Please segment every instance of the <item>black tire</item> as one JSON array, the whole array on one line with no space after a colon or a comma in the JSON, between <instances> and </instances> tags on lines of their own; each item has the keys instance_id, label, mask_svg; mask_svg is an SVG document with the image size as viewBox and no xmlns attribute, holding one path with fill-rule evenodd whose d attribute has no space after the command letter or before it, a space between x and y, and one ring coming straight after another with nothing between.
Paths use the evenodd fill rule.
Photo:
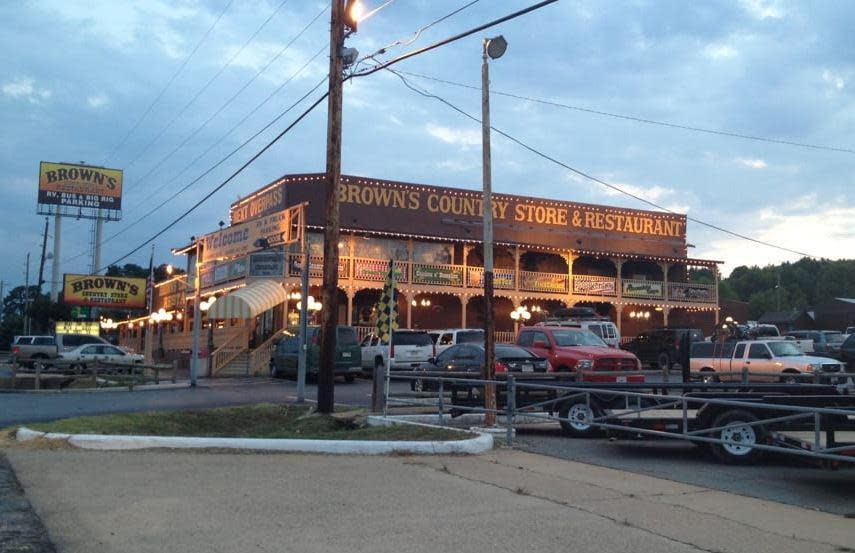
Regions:
<instances>
[{"instance_id":1,"label":"black tire","mask_svg":"<svg viewBox=\"0 0 855 553\"><path fill-rule=\"evenodd\" d=\"M802 381L798 373L794 371L784 371L784 374L780 377L780 382L784 384L798 384Z\"/></svg>"},{"instance_id":2,"label":"black tire","mask_svg":"<svg viewBox=\"0 0 855 553\"><path fill-rule=\"evenodd\" d=\"M344 376L344 379L346 383L351 384L355 382L355 376L350 374Z\"/></svg>"},{"instance_id":3,"label":"black tire","mask_svg":"<svg viewBox=\"0 0 855 553\"><path fill-rule=\"evenodd\" d=\"M726 427L709 436L719 439L726 439L737 443L725 444L715 443L711 445L711 450L714 456L720 461L727 464L747 465L757 463L764 455L764 451L744 444L763 444L766 440L766 431L762 425L748 426L740 426L739 423L750 423L755 422L759 419L751 412L741 409L730 409L717 416L712 423L712 427Z\"/></svg>"},{"instance_id":4,"label":"black tire","mask_svg":"<svg viewBox=\"0 0 855 553\"><path fill-rule=\"evenodd\" d=\"M600 412L598 405L594 400L590 400L590 409L584 398L578 398L560 403L558 414L561 419L572 419L570 420L560 420L561 429L564 434L570 437L577 438L591 438L601 433L598 427L584 423L584 418L592 418L598 416Z\"/></svg>"},{"instance_id":5,"label":"black tire","mask_svg":"<svg viewBox=\"0 0 855 553\"><path fill-rule=\"evenodd\" d=\"M657 357L657 365L659 369L666 369L670 370L673 363L668 352L662 350Z\"/></svg>"}]
</instances>

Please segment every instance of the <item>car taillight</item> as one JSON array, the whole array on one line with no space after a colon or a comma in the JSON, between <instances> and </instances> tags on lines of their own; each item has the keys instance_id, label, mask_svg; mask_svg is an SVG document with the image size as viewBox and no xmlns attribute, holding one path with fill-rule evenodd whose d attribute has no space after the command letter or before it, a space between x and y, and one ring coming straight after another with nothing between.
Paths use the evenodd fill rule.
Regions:
<instances>
[{"instance_id":1,"label":"car taillight","mask_svg":"<svg viewBox=\"0 0 855 553\"><path fill-rule=\"evenodd\" d=\"M497 373L507 373L509 370L508 366L502 362L498 361L497 360L494 364L494 372Z\"/></svg>"},{"instance_id":2,"label":"car taillight","mask_svg":"<svg viewBox=\"0 0 855 553\"><path fill-rule=\"evenodd\" d=\"M14 346L13 348L12 346L11 353L15 355L16 355L20 353L20 347L18 346Z\"/></svg>"}]
</instances>

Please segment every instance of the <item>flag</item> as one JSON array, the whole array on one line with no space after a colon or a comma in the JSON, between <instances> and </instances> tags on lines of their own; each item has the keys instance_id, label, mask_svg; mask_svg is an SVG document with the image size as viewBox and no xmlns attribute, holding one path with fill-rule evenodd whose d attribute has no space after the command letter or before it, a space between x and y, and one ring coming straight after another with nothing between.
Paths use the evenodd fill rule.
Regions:
<instances>
[{"instance_id":1,"label":"flag","mask_svg":"<svg viewBox=\"0 0 855 553\"><path fill-rule=\"evenodd\" d=\"M154 246L152 246L152 250L150 259L149 270L149 275L146 284L147 308L149 314L153 313L154 306L153 304L154 300L154 268L153 264Z\"/></svg>"},{"instance_id":2,"label":"flag","mask_svg":"<svg viewBox=\"0 0 855 553\"><path fill-rule=\"evenodd\" d=\"M391 336L391 332L398 329L398 311L396 297L396 285L394 261L390 259L389 263L389 267L380 300L376 305L377 315L376 332L382 343L386 344L390 344Z\"/></svg>"}]
</instances>

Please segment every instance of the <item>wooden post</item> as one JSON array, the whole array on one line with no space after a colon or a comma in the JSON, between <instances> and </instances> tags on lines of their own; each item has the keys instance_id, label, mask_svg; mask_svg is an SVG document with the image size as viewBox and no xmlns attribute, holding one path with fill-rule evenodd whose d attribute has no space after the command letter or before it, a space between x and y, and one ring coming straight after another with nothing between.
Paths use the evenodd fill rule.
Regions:
<instances>
[{"instance_id":1,"label":"wooden post","mask_svg":"<svg viewBox=\"0 0 855 553\"><path fill-rule=\"evenodd\" d=\"M177 376L179 361L178 359L174 359L172 364L173 370L172 379L172 383L177 383ZM209 354L210 356L210 351Z\"/></svg>"}]
</instances>

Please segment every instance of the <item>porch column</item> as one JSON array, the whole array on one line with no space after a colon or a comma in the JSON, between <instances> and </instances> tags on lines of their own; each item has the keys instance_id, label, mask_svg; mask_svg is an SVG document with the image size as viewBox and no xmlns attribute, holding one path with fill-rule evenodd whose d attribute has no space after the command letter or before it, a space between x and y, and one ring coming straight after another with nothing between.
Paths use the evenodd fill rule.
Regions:
<instances>
[{"instance_id":1,"label":"porch column","mask_svg":"<svg viewBox=\"0 0 855 553\"><path fill-rule=\"evenodd\" d=\"M463 270L463 288L468 287L468 271L467 262L468 254L471 250L470 246L464 243L463 248L463 258L462 262ZM464 323L463 325L465 328L465 303L464 306L464 315L463 319Z\"/></svg>"},{"instance_id":2,"label":"porch column","mask_svg":"<svg viewBox=\"0 0 855 553\"><path fill-rule=\"evenodd\" d=\"M616 321L616 325L619 333L622 337L622 318L623 304L615 303Z\"/></svg>"},{"instance_id":3,"label":"porch column","mask_svg":"<svg viewBox=\"0 0 855 553\"><path fill-rule=\"evenodd\" d=\"M568 307L572 307L574 303L573 298L574 291L573 274L573 264L577 257L572 251L566 254L565 257L567 263L568 271L568 280L567 303Z\"/></svg>"},{"instance_id":4,"label":"porch column","mask_svg":"<svg viewBox=\"0 0 855 553\"><path fill-rule=\"evenodd\" d=\"M660 266L663 272L663 297L665 300L669 300L669 295L668 275L669 269L671 265L670 263L661 263Z\"/></svg>"},{"instance_id":5,"label":"porch column","mask_svg":"<svg viewBox=\"0 0 855 553\"><path fill-rule=\"evenodd\" d=\"M406 302L406 328L412 328L412 301L415 297L415 292L413 292L408 298Z\"/></svg>"},{"instance_id":6,"label":"porch column","mask_svg":"<svg viewBox=\"0 0 855 553\"><path fill-rule=\"evenodd\" d=\"M616 296L618 301L621 301L623 299L622 276L622 267L624 260L620 258L611 258L611 259L615 266L616 270Z\"/></svg>"},{"instance_id":7,"label":"porch column","mask_svg":"<svg viewBox=\"0 0 855 553\"><path fill-rule=\"evenodd\" d=\"M461 301L461 327L466 329L467 325L467 318L466 313L467 309L468 297L465 295L461 295L457 297L459 297ZM465 262L465 257L464 260Z\"/></svg>"},{"instance_id":8,"label":"porch column","mask_svg":"<svg viewBox=\"0 0 855 553\"><path fill-rule=\"evenodd\" d=\"M663 312L662 310L663 316L663 326L667 327L669 323L669 321L668 323L669 317L670 307L666 306L667 307L663 307Z\"/></svg>"},{"instance_id":9,"label":"porch column","mask_svg":"<svg viewBox=\"0 0 855 553\"><path fill-rule=\"evenodd\" d=\"M347 305L346 315L347 319L345 324L349 326L353 324L353 305L354 293L352 288L346 289Z\"/></svg>"},{"instance_id":10,"label":"porch column","mask_svg":"<svg viewBox=\"0 0 855 553\"><path fill-rule=\"evenodd\" d=\"M519 291L520 271L520 249L519 245L516 245L514 253L515 261L514 290Z\"/></svg>"}]
</instances>

